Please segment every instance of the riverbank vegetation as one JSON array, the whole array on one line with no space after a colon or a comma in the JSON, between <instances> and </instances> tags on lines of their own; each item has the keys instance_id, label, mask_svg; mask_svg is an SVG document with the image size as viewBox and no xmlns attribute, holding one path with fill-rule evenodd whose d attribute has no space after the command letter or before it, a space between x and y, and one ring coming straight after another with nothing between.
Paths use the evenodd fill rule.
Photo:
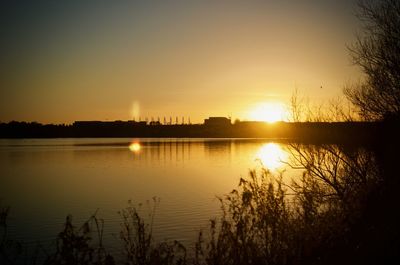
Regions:
<instances>
[{"instance_id":1,"label":"riverbank vegetation","mask_svg":"<svg viewBox=\"0 0 400 265\"><path fill-rule=\"evenodd\" d=\"M144 219L132 205L121 211L122 226L120 236L123 247L121 256L112 255L103 244L103 221L95 214L79 228L73 225L71 216L67 216L64 228L57 236L53 250L39 248L27 253L22 244L9 238L7 234L9 207L0 207L0 264L194 264L198 265L275 264L397 264L400 259L400 240L398 192L399 183L398 154L400 147L399 135L400 95L400 2L393 0L378 1L362 1L359 15L366 29L351 49L354 62L362 68L366 75L365 82L347 87L344 93L357 109L359 116L368 121L380 121L382 125L373 140L362 146L332 144L291 144L292 159L286 163L290 166L304 169L302 177L288 182L283 181L283 174L274 174L266 169L252 170L247 177L240 179L238 187L219 199L221 206L221 214L210 221L208 228L200 231L193 253L188 253L188 248L177 241L167 242L155 242L152 233L152 218ZM294 96L292 103L293 119L301 119L301 105ZM357 142L358 135L353 135L348 142ZM157 212L151 211L151 217Z\"/></svg>"},{"instance_id":2,"label":"riverbank vegetation","mask_svg":"<svg viewBox=\"0 0 400 265\"><path fill-rule=\"evenodd\" d=\"M71 216L67 216L64 228L57 236L52 250L37 246L35 250L26 251L22 244L9 239L7 235L7 219L9 208L1 208L0 260L5 264L195 264L362 264L387 262L396 255L399 245L395 243L399 233L396 224L386 218L396 218L397 206L391 199L398 180L392 178L394 165L388 164L387 155L379 156L379 152L366 148L331 145L315 145L291 144L291 159L287 161L288 166L304 169L302 177L289 182L283 178L285 172L273 173L266 169L251 170L246 178L240 179L237 188L220 198L221 214L210 220L209 227L200 231L195 246L184 246L179 241L158 242L154 241L152 220L157 213L158 200L154 199L150 204L149 216L145 218L139 214L138 208L131 204L120 212L121 220L121 229L119 237L122 244L121 255L112 254L105 246L103 239L103 220L95 213L80 227L74 227Z\"/></svg>"}]
</instances>

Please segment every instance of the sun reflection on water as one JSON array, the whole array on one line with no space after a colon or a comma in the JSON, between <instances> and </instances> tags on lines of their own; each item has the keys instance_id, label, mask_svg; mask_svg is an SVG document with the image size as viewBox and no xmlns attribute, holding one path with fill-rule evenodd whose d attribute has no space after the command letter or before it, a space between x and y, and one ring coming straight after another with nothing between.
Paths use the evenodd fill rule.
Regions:
<instances>
[{"instance_id":1,"label":"sun reflection on water","mask_svg":"<svg viewBox=\"0 0 400 265\"><path fill-rule=\"evenodd\" d=\"M137 153L141 150L141 146L139 142L134 142L130 144L129 147L130 151L135 152L133 153Z\"/></svg>"},{"instance_id":2,"label":"sun reflection on water","mask_svg":"<svg viewBox=\"0 0 400 265\"><path fill-rule=\"evenodd\" d=\"M260 160L264 167L272 171L278 170L283 168L287 159L287 154L282 148L279 144L273 143L267 143L262 146L258 151L255 156L255 158Z\"/></svg>"}]
</instances>

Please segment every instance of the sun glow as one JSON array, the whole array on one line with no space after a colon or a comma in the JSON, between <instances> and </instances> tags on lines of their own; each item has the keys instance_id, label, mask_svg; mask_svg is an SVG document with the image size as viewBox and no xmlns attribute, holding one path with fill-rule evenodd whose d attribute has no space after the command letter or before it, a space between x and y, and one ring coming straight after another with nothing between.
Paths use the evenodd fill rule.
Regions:
<instances>
[{"instance_id":1,"label":"sun glow","mask_svg":"<svg viewBox=\"0 0 400 265\"><path fill-rule=\"evenodd\" d=\"M270 143L263 145L256 154L254 158L259 159L264 167L272 171L273 171L277 170L281 168L286 164L284 163L287 159L287 153L283 150L279 144L273 143Z\"/></svg>"},{"instance_id":2,"label":"sun glow","mask_svg":"<svg viewBox=\"0 0 400 265\"><path fill-rule=\"evenodd\" d=\"M140 143L136 142L134 142L130 144L129 147L130 151L135 152L133 153L137 153L141 150L141 146Z\"/></svg>"},{"instance_id":3,"label":"sun glow","mask_svg":"<svg viewBox=\"0 0 400 265\"><path fill-rule=\"evenodd\" d=\"M270 123L273 123L278 121L282 121L287 119L287 113L286 109L284 105L280 103L263 103L258 105L251 111L250 112L249 116L251 120L258 121L262 121Z\"/></svg>"}]
</instances>

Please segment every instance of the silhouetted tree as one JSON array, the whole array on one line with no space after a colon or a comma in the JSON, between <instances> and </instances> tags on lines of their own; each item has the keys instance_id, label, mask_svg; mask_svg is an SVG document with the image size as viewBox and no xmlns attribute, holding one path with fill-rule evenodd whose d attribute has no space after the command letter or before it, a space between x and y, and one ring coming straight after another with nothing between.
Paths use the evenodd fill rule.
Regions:
<instances>
[{"instance_id":1,"label":"silhouetted tree","mask_svg":"<svg viewBox=\"0 0 400 265\"><path fill-rule=\"evenodd\" d=\"M350 48L351 56L355 64L361 67L366 76L365 81L359 83L345 88L344 93L348 98L359 110L360 115L367 120L378 120L400 118L400 1L396 0L383 0L379 1L367 0L363 0L359 2L358 16L364 26L362 33L357 37L357 41Z\"/></svg>"}]
</instances>

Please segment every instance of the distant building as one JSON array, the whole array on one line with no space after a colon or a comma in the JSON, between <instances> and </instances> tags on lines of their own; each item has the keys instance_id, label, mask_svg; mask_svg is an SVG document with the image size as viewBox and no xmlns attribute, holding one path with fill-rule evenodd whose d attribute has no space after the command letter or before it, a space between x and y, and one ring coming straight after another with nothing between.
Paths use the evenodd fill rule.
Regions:
<instances>
[{"instance_id":1,"label":"distant building","mask_svg":"<svg viewBox=\"0 0 400 265\"><path fill-rule=\"evenodd\" d=\"M225 117L209 117L209 118L204 120L204 125L209 126L227 126L231 125L231 120Z\"/></svg>"},{"instance_id":2,"label":"distant building","mask_svg":"<svg viewBox=\"0 0 400 265\"><path fill-rule=\"evenodd\" d=\"M73 124L73 126L77 127L90 126L98 126L104 124L104 122L100 121L75 121Z\"/></svg>"},{"instance_id":3,"label":"distant building","mask_svg":"<svg viewBox=\"0 0 400 265\"><path fill-rule=\"evenodd\" d=\"M133 126L131 125L138 126L144 126L148 124L144 121L132 121L134 120L126 121L117 120L115 121L75 121L73 124L74 127L97 127L102 126L100 127L109 126Z\"/></svg>"}]
</instances>

